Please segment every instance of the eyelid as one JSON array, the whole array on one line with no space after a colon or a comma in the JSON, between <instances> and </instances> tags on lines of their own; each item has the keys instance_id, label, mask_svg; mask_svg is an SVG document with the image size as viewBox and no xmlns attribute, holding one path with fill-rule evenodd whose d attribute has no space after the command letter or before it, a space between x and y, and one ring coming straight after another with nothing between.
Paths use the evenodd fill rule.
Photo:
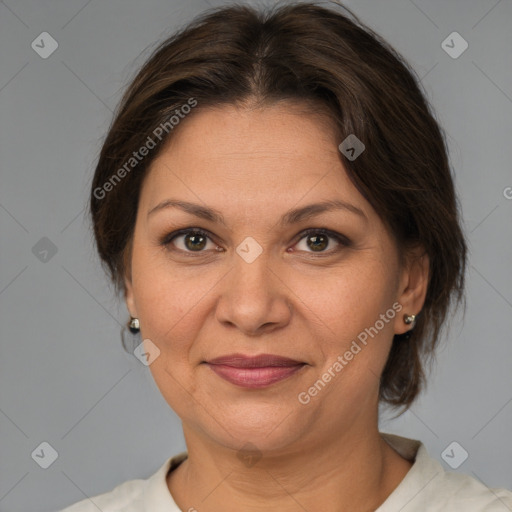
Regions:
<instances>
[{"instance_id":1,"label":"eyelid","mask_svg":"<svg viewBox=\"0 0 512 512\"><path fill-rule=\"evenodd\" d=\"M185 228L176 230L163 236L160 242L164 244L169 243L175 238L184 234L191 234L189 233L200 234L206 236L212 240L212 235L206 230L202 228L195 227Z\"/></svg>"},{"instance_id":2,"label":"eyelid","mask_svg":"<svg viewBox=\"0 0 512 512\"><path fill-rule=\"evenodd\" d=\"M322 234L327 236L335 240L339 243L346 246L351 246L352 242L349 238L342 234L325 228L309 228L302 231L297 235L297 243L310 234ZM326 251L325 253L332 252L330 251Z\"/></svg>"}]
</instances>

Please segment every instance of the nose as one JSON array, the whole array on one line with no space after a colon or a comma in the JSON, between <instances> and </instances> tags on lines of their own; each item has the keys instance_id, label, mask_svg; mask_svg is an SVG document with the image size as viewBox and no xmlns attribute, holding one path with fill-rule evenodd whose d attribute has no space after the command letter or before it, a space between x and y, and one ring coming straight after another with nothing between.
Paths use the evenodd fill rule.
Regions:
<instances>
[{"instance_id":1,"label":"nose","mask_svg":"<svg viewBox=\"0 0 512 512\"><path fill-rule=\"evenodd\" d=\"M282 328L290 322L292 313L290 297L291 292L278 275L277 269L272 269L264 253L250 263L235 255L233 267L223 280L219 298L216 309L216 317L219 322L230 328L237 328L247 336L255 336Z\"/></svg>"}]
</instances>

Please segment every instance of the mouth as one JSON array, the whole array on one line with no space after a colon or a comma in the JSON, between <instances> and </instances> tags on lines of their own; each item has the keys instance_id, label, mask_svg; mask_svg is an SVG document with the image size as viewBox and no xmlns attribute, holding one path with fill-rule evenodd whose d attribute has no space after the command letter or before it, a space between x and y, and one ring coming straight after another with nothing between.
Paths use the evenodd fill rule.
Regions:
<instances>
[{"instance_id":1,"label":"mouth","mask_svg":"<svg viewBox=\"0 0 512 512\"><path fill-rule=\"evenodd\" d=\"M205 361L203 362L218 376L231 383L238 386L248 388L263 388L284 380L295 374L307 365L307 363L284 357L270 354L263 354L256 356L246 356L242 354L232 354Z\"/></svg>"}]
</instances>

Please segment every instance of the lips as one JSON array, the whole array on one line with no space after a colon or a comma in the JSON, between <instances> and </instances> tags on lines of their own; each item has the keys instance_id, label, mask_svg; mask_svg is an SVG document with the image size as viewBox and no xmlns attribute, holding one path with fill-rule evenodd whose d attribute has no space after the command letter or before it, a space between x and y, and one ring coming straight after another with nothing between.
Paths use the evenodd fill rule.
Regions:
<instances>
[{"instance_id":1,"label":"lips","mask_svg":"<svg viewBox=\"0 0 512 512\"><path fill-rule=\"evenodd\" d=\"M246 356L242 354L230 354L232 355L223 356L207 361L210 364L219 364L233 367L244 368L282 367L296 366L304 363L292 359L270 354L262 354L255 356Z\"/></svg>"},{"instance_id":2,"label":"lips","mask_svg":"<svg viewBox=\"0 0 512 512\"><path fill-rule=\"evenodd\" d=\"M242 354L232 354L212 359L205 362L218 376L231 383L242 387L253 388L258 388L265 387L283 380L295 374L307 364L297 360L270 354L262 354L255 356L246 356Z\"/></svg>"}]
</instances>

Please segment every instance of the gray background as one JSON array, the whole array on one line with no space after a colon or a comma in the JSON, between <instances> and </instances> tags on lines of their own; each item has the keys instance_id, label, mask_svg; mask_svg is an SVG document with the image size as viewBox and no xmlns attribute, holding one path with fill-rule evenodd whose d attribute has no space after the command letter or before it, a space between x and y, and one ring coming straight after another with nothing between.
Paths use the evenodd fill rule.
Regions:
<instances>
[{"instance_id":1,"label":"gray background","mask_svg":"<svg viewBox=\"0 0 512 512\"><path fill-rule=\"evenodd\" d=\"M110 489L126 479L148 477L171 455L184 449L180 422L162 398L147 368L121 348L119 331L127 316L124 305L118 303L99 265L84 210L95 160L121 91L153 45L201 11L222 2L199 0L123 0L6 0L0 3L0 69L1 163L0 214L1 240L0 293L1 368L0 377L0 512L50 511ZM512 270L512 198L511 145L512 83L512 2L508 0L360 0L347 3L361 19L380 33L410 61L420 76L447 134L471 252L465 319L456 317L441 349L426 392L407 414L394 421L384 414L381 430L420 439L448 470L440 453L455 440L470 454L457 471L469 474L490 486L512 488ZM440 45L451 32L458 31L470 46L461 56L453 60ZM34 461L30 454L45 440L58 452L58 459L45 471ZM43 60L30 46L46 30L60 45L51 56ZM51 240L58 252L44 255L36 244L43 236Z\"/></svg>"}]
</instances>

